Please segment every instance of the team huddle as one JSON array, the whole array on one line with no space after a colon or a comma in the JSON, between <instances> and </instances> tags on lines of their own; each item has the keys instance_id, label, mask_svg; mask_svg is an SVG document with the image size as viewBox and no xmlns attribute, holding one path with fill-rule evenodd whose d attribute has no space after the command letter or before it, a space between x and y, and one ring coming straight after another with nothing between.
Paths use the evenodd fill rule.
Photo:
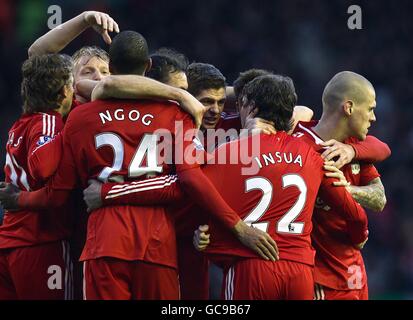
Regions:
<instances>
[{"instance_id":1,"label":"team huddle","mask_svg":"<svg viewBox=\"0 0 413 320\"><path fill-rule=\"evenodd\" d=\"M373 85L361 75L347 71L336 73L321 93L323 112L320 120L313 120L312 109L297 105L297 96L292 78L260 69L242 71L232 86L228 86L224 75L212 64L195 62L190 64L184 55L172 49L162 48L149 55L146 39L136 31L120 31L116 22L104 12L87 11L43 35L29 48L29 58L23 63L21 89L23 113L10 130L6 146L5 181L0 184L0 204L6 211L0 230L0 300L33 299L201 299L210 299L209 267L212 262L223 270L221 299L276 300L368 300L368 286L362 251L369 237L367 210L381 212L386 204L385 191L374 164L389 158L391 151L385 143L367 133L375 120L376 97ZM110 46L108 52L94 46L83 47L70 56L57 53L88 28L94 28ZM108 32L118 33L112 40Z\"/></svg>"}]
</instances>

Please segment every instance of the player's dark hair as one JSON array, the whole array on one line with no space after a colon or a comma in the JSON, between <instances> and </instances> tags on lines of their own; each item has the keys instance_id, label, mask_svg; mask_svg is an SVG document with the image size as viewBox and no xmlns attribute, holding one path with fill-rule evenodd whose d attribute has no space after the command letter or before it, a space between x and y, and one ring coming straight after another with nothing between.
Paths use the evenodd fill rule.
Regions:
<instances>
[{"instance_id":1,"label":"player's dark hair","mask_svg":"<svg viewBox=\"0 0 413 320\"><path fill-rule=\"evenodd\" d=\"M167 82L171 73L180 72L186 72L189 64L187 57L183 54L169 48L160 48L150 56L152 60L152 66L146 75L151 78L164 83Z\"/></svg>"},{"instance_id":2,"label":"player's dark hair","mask_svg":"<svg viewBox=\"0 0 413 320\"><path fill-rule=\"evenodd\" d=\"M188 66L187 72L188 86L188 92L195 96L199 94L202 90L215 89L220 89L226 87L226 80L222 73L215 67L211 64L199 63L193 63Z\"/></svg>"},{"instance_id":3,"label":"player's dark hair","mask_svg":"<svg viewBox=\"0 0 413 320\"><path fill-rule=\"evenodd\" d=\"M242 93L242 96L247 99L247 103L253 102L258 109L257 117L273 122L276 130L289 131L292 127L292 119L293 111L297 101L297 96L295 92L295 88L291 78L278 75L266 75L258 77L246 84Z\"/></svg>"},{"instance_id":4,"label":"player's dark hair","mask_svg":"<svg viewBox=\"0 0 413 320\"><path fill-rule=\"evenodd\" d=\"M262 69L250 69L240 73L237 79L234 81L233 86L236 99L238 99L243 90L243 89L247 83L260 76L268 75L272 74L272 72Z\"/></svg>"},{"instance_id":5,"label":"player's dark hair","mask_svg":"<svg viewBox=\"0 0 413 320\"><path fill-rule=\"evenodd\" d=\"M114 37L109 50L110 64L111 70L118 74L135 74L142 75L145 71L149 59L147 43L145 39L140 33L133 31L123 31Z\"/></svg>"},{"instance_id":6,"label":"player's dark hair","mask_svg":"<svg viewBox=\"0 0 413 320\"><path fill-rule=\"evenodd\" d=\"M37 112L45 112L59 108L64 97L62 93L62 88L68 84L72 85L73 79L73 61L71 57L63 54L44 54L46 55L33 56L26 60L22 66L22 73L21 94L23 101L23 110L24 114L31 114Z\"/></svg>"}]
</instances>

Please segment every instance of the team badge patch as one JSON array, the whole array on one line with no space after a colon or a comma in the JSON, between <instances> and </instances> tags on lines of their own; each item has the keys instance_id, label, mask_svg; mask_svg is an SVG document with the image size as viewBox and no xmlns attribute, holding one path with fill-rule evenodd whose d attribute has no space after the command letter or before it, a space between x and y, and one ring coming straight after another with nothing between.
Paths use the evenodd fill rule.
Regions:
<instances>
[{"instance_id":1,"label":"team badge patch","mask_svg":"<svg viewBox=\"0 0 413 320\"><path fill-rule=\"evenodd\" d=\"M52 137L48 136L41 136L38 141L37 144L39 146L41 146L51 141L52 139Z\"/></svg>"},{"instance_id":2,"label":"team badge patch","mask_svg":"<svg viewBox=\"0 0 413 320\"><path fill-rule=\"evenodd\" d=\"M360 164L358 163L353 164L351 166L352 174L356 175L360 173Z\"/></svg>"}]
</instances>

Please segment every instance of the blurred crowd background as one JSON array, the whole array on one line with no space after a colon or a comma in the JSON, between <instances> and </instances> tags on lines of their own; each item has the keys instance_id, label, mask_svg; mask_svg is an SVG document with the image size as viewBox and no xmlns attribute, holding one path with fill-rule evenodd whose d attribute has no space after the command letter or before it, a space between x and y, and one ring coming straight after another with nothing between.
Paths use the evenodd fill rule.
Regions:
<instances>
[{"instance_id":1,"label":"blurred crowd background","mask_svg":"<svg viewBox=\"0 0 413 320\"><path fill-rule=\"evenodd\" d=\"M171 47L183 52L193 61L212 63L222 71L230 84L236 78L239 72L254 67L267 69L290 76L295 82L300 104L311 107L315 112L316 119L321 113L321 94L326 83L337 71L348 70L358 72L368 78L376 88L377 98L377 121L370 132L390 145L393 155L386 161L377 165L386 189L388 202L383 214L369 213L370 227L369 242L363 251L368 273L371 299L413 299L413 220L411 200L413 195L411 183L413 163L413 127L410 122L413 117L413 83L409 77L412 71L413 27L411 16L413 2L408 0L389 1L299 0L266 1L236 0L181 1L139 0L74 0L68 1L0 0L0 141L1 145L0 158L5 159L4 147L6 143L8 129L21 113L20 86L20 66L27 57L27 49L36 38L47 32L47 8L51 5L62 6L63 22L86 10L97 10L107 12L116 20L122 30L135 30L141 32L147 39L152 51L162 46ZM99 36L91 30L86 32L63 51L70 54L83 45L95 44L107 48ZM353 4L359 4L362 10L362 30L349 30L347 8ZM5 179L1 171L0 178Z\"/></svg>"}]
</instances>

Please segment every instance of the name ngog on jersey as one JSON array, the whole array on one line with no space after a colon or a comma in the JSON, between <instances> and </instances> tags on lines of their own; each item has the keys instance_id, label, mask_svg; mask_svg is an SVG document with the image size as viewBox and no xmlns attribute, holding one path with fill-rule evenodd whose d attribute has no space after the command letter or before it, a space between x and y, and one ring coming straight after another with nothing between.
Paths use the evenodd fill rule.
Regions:
<instances>
[{"instance_id":1,"label":"name ngog on jersey","mask_svg":"<svg viewBox=\"0 0 413 320\"><path fill-rule=\"evenodd\" d=\"M99 114L102 124L105 124L107 122L111 122L115 120L118 121L124 121L125 119L129 120L133 122L141 122L143 125L148 126L152 123L152 119L154 119L153 115L148 113L148 114L141 115L141 113L137 110L130 110L129 112L125 112L124 109L116 109L115 111L107 110L104 112L100 112Z\"/></svg>"},{"instance_id":2,"label":"name ngog on jersey","mask_svg":"<svg viewBox=\"0 0 413 320\"><path fill-rule=\"evenodd\" d=\"M260 169L264 166L268 166L269 164L273 164L285 162L287 164L297 164L301 167L303 167L302 155L293 155L290 151L290 153L279 152L275 152L274 155L270 153L266 154L261 154L260 157L256 157L254 158L256 162L257 162Z\"/></svg>"}]
</instances>

